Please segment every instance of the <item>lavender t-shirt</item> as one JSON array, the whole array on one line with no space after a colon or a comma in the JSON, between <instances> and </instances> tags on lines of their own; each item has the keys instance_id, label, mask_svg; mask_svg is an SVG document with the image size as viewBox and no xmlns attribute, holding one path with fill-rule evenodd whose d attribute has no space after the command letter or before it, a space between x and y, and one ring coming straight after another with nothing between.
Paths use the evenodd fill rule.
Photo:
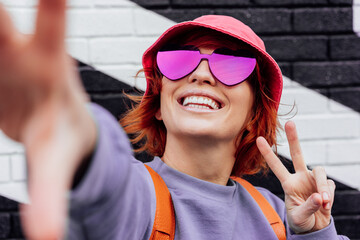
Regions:
<instances>
[{"instance_id":1,"label":"lavender t-shirt","mask_svg":"<svg viewBox=\"0 0 360 240\"><path fill-rule=\"evenodd\" d=\"M88 170L79 185L71 193L67 239L121 240L142 239L149 239L153 224L156 206L156 199L152 180L144 164L133 157L129 141L117 122L107 111L93 103L90 108L98 126L98 136L96 149ZM236 182L229 180L227 187L195 178L168 167L160 158L156 157L149 164L164 180L169 189L173 200L176 218L175 240L202 240L269 239L278 239L257 204L245 189ZM331 240L348 238L337 235L333 221L329 226L319 231L308 234L296 235L287 228L287 238L296 240L307 239L322 239ZM274 208L287 226L284 202L264 188L258 188Z\"/></svg>"}]
</instances>

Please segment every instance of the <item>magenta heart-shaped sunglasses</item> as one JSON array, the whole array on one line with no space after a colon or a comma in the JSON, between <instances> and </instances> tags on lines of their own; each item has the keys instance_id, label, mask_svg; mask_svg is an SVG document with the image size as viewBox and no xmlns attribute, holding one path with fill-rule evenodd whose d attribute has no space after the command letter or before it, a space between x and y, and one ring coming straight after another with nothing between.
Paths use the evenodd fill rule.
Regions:
<instances>
[{"instance_id":1,"label":"magenta heart-shaped sunglasses","mask_svg":"<svg viewBox=\"0 0 360 240\"><path fill-rule=\"evenodd\" d=\"M157 54L157 64L160 71L164 76L171 80L179 80L195 70L203 59L207 60L212 74L222 83L228 86L232 86L240 83L247 79L254 70L256 63L256 57L240 56L218 53L216 49L212 54L201 54L199 50L180 50L171 50L159 51Z\"/></svg>"}]
</instances>

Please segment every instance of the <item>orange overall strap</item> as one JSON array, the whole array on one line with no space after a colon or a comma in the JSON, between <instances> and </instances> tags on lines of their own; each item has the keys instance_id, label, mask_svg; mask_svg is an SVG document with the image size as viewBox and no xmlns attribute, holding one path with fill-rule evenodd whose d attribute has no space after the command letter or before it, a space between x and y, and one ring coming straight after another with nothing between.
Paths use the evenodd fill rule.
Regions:
<instances>
[{"instance_id":1,"label":"orange overall strap","mask_svg":"<svg viewBox=\"0 0 360 240\"><path fill-rule=\"evenodd\" d=\"M277 213L266 199L252 184L245 180L241 178L237 177L230 177L234 180L241 184L250 194L255 200L259 206L273 229L279 240L286 240L286 234L285 227L282 221Z\"/></svg>"},{"instance_id":2,"label":"orange overall strap","mask_svg":"<svg viewBox=\"0 0 360 240\"><path fill-rule=\"evenodd\" d=\"M154 223L151 235L149 240L173 240L175 235L175 218L174 209L170 193L165 183L159 174L156 173L152 168L147 165L145 165L149 172L152 178L154 184L156 196L156 209Z\"/></svg>"}]
</instances>

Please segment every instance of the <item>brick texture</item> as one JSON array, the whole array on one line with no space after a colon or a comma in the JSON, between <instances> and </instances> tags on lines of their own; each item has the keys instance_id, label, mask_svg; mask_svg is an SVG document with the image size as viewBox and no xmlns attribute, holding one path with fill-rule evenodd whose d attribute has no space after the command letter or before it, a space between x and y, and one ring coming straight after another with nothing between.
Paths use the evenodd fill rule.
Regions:
<instances>
[{"instance_id":1,"label":"brick texture","mask_svg":"<svg viewBox=\"0 0 360 240\"><path fill-rule=\"evenodd\" d=\"M294 30L297 32L302 32L306 33L315 32L352 32L352 7L346 8L330 8L308 9L310 8L302 9L298 9L294 10Z\"/></svg>"},{"instance_id":2,"label":"brick texture","mask_svg":"<svg viewBox=\"0 0 360 240\"><path fill-rule=\"evenodd\" d=\"M109 76L104 74L101 72L91 68L87 67L83 67L82 70L80 67L80 75L83 83L87 92L92 93L102 92L111 93L118 93L123 91L124 90L128 90L133 88L130 86Z\"/></svg>"},{"instance_id":3,"label":"brick texture","mask_svg":"<svg viewBox=\"0 0 360 240\"><path fill-rule=\"evenodd\" d=\"M344 5L351 6L353 4L353 0L328 0L329 4L338 5Z\"/></svg>"},{"instance_id":4,"label":"brick texture","mask_svg":"<svg viewBox=\"0 0 360 240\"><path fill-rule=\"evenodd\" d=\"M332 214L337 215L349 215L360 214L360 210L358 207L360 204L360 193L357 191L351 190L347 191L339 192L341 193L335 195L334 206L332 210Z\"/></svg>"},{"instance_id":5,"label":"brick texture","mask_svg":"<svg viewBox=\"0 0 360 240\"><path fill-rule=\"evenodd\" d=\"M293 68L293 74L294 80L299 80L303 85L311 87L321 87L344 86L351 86L360 84L360 61L344 61L340 62L298 62L294 63Z\"/></svg>"},{"instance_id":6,"label":"brick texture","mask_svg":"<svg viewBox=\"0 0 360 240\"><path fill-rule=\"evenodd\" d=\"M282 72L282 74L291 78L292 76L292 67L290 63L286 62L280 62L279 60L278 64Z\"/></svg>"},{"instance_id":7,"label":"brick texture","mask_svg":"<svg viewBox=\"0 0 360 240\"><path fill-rule=\"evenodd\" d=\"M134 2L142 6L147 7L155 7L168 6L170 4L170 0L154 0L150 1L146 0L135 0L132 2Z\"/></svg>"},{"instance_id":8,"label":"brick texture","mask_svg":"<svg viewBox=\"0 0 360 240\"><path fill-rule=\"evenodd\" d=\"M351 216L353 217L345 216L340 216L334 218L338 234L345 234L351 239L360 239L360 228L357 226L360 226L360 216Z\"/></svg>"},{"instance_id":9,"label":"brick texture","mask_svg":"<svg viewBox=\"0 0 360 240\"><path fill-rule=\"evenodd\" d=\"M331 59L338 60L359 59L360 59L360 38L356 36L352 35L341 35L339 36L334 36L330 38L330 55Z\"/></svg>"},{"instance_id":10,"label":"brick texture","mask_svg":"<svg viewBox=\"0 0 360 240\"><path fill-rule=\"evenodd\" d=\"M18 210L18 203L16 202L0 196L0 239L17 239L19 240L23 238L23 234L20 220Z\"/></svg>"},{"instance_id":11,"label":"brick texture","mask_svg":"<svg viewBox=\"0 0 360 240\"><path fill-rule=\"evenodd\" d=\"M246 24L250 26L254 31L260 34L264 34L277 33L282 32L280 33L290 32L291 28L291 11L285 8L265 9L250 8L245 10L233 9L219 9L215 10L215 14L227 15L232 16L242 21Z\"/></svg>"},{"instance_id":12,"label":"brick texture","mask_svg":"<svg viewBox=\"0 0 360 240\"><path fill-rule=\"evenodd\" d=\"M11 214L11 226L12 226L10 234L13 238L24 238L23 233L21 225L20 217L19 213L15 213L17 212Z\"/></svg>"},{"instance_id":13,"label":"brick texture","mask_svg":"<svg viewBox=\"0 0 360 240\"><path fill-rule=\"evenodd\" d=\"M215 14L214 10L210 8L202 8L200 9L154 9L154 13L155 12L164 16L176 22L188 21L205 14Z\"/></svg>"},{"instance_id":14,"label":"brick texture","mask_svg":"<svg viewBox=\"0 0 360 240\"><path fill-rule=\"evenodd\" d=\"M249 0L225 0L221 1L207 0L172 0L172 5L175 6L189 6L193 7L202 6L218 6L222 7L227 6L246 6L250 5L251 1Z\"/></svg>"},{"instance_id":15,"label":"brick texture","mask_svg":"<svg viewBox=\"0 0 360 240\"><path fill-rule=\"evenodd\" d=\"M0 238L5 238L9 237L11 229L10 219L10 215L7 213L0 213Z\"/></svg>"},{"instance_id":16,"label":"brick texture","mask_svg":"<svg viewBox=\"0 0 360 240\"><path fill-rule=\"evenodd\" d=\"M293 6L295 5L300 6L302 5L309 6L315 5L313 6L321 5L319 6L325 5L329 2L326 0L275 0L271 1L265 0L255 0L255 4L257 5L276 6L280 5L283 6Z\"/></svg>"},{"instance_id":17,"label":"brick texture","mask_svg":"<svg viewBox=\"0 0 360 240\"><path fill-rule=\"evenodd\" d=\"M6 198L0 196L0 212L19 211L18 210L18 204L15 202Z\"/></svg>"},{"instance_id":18,"label":"brick texture","mask_svg":"<svg viewBox=\"0 0 360 240\"><path fill-rule=\"evenodd\" d=\"M263 40L271 56L275 58L275 60L280 61L288 61L311 60L323 60L327 59L328 45L328 41L326 36L309 36L311 37L306 36L302 37L294 36L286 36L284 37L264 37Z\"/></svg>"},{"instance_id":19,"label":"brick texture","mask_svg":"<svg viewBox=\"0 0 360 240\"><path fill-rule=\"evenodd\" d=\"M350 87L346 88L334 88L330 90L330 94L333 99L339 102L347 104L352 104L350 105L354 106L354 110L359 111L360 113L360 87Z\"/></svg>"}]
</instances>

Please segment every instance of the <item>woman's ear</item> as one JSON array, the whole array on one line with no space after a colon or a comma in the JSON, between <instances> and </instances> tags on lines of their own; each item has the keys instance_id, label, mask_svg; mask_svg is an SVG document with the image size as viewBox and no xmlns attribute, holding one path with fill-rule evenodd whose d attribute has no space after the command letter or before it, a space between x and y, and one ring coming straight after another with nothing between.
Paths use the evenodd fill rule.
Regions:
<instances>
[{"instance_id":1,"label":"woman's ear","mask_svg":"<svg viewBox=\"0 0 360 240\"><path fill-rule=\"evenodd\" d=\"M162 120L161 111L160 107L155 114L155 118L160 121Z\"/></svg>"}]
</instances>

